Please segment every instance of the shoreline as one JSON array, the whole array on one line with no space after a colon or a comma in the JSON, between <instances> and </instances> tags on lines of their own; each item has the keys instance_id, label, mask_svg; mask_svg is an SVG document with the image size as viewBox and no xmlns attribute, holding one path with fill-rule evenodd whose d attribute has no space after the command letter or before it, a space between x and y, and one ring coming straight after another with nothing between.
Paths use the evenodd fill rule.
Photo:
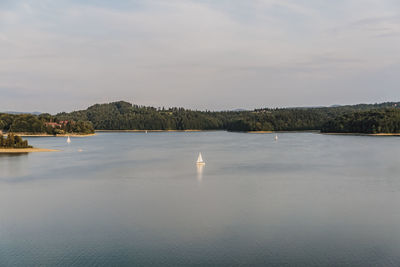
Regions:
<instances>
[{"instance_id":1,"label":"shoreline","mask_svg":"<svg viewBox=\"0 0 400 267\"><path fill-rule=\"evenodd\" d=\"M295 130L291 131L244 131L244 133L257 133L255 134L262 133L277 133L275 134L284 133L320 133L320 131L318 130ZM232 131L230 132L234 132L236 131Z\"/></svg>"},{"instance_id":2,"label":"shoreline","mask_svg":"<svg viewBox=\"0 0 400 267\"><path fill-rule=\"evenodd\" d=\"M276 133L273 131L248 131L244 133L257 134L259 134L270 133L268 134L272 133Z\"/></svg>"},{"instance_id":3,"label":"shoreline","mask_svg":"<svg viewBox=\"0 0 400 267\"><path fill-rule=\"evenodd\" d=\"M0 148L0 154L2 153L6 154L13 153L23 153L40 152L57 152L61 150L50 149L36 148Z\"/></svg>"},{"instance_id":4,"label":"shoreline","mask_svg":"<svg viewBox=\"0 0 400 267\"><path fill-rule=\"evenodd\" d=\"M103 133L112 132L132 132L137 133L146 132L217 132L221 131L233 133L243 133L260 134L269 133L267 134L276 133L319 133L319 131L317 130L310 130L298 131L300 130L294 131L231 131L224 129L204 130L189 129L185 130L95 130L95 132Z\"/></svg>"},{"instance_id":5,"label":"shoreline","mask_svg":"<svg viewBox=\"0 0 400 267\"><path fill-rule=\"evenodd\" d=\"M400 133L379 133L375 134L359 133L328 133L320 132L320 134L329 135L340 135L357 136L400 136Z\"/></svg>"},{"instance_id":6,"label":"shoreline","mask_svg":"<svg viewBox=\"0 0 400 267\"><path fill-rule=\"evenodd\" d=\"M317 130L293 131L239 131L217 130L204 130L189 129L185 130L95 130L95 133L91 134L61 134L57 135L43 134L19 133L16 132L12 134L24 137L69 137L67 136L74 137L87 137L94 136L98 133L127 132L137 133L154 132L160 132L158 133L167 132L210 132L223 131L235 133L263 134L284 133L315 133L327 135L347 135L352 136L350 135L357 136L400 136L400 133L378 133L374 134L360 133L351 133L321 132ZM3 134L4 137L7 137L7 134Z\"/></svg>"},{"instance_id":7,"label":"shoreline","mask_svg":"<svg viewBox=\"0 0 400 267\"><path fill-rule=\"evenodd\" d=\"M90 134L63 134L53 135L41 133L41 134L23 133L14 132L11 134L17 135L23 137L69 137L67 136L74 137L85 137L92 136L96 135L96 133ZM7 134L3 134L4 137L7 137L8 132Z\"/></svg>"},{"instance_id":8,"label":"shoreline","mask_svg":"<svg viewBox=\"0 0 400 267\"><path fill-rule=\"evenodd\" d=\"M189 129L187 130L95 130L95 132L104 132L102 133L111 132L202 132L219 131L225 131L223 130L201 130Z\"/></svg>"}]
</instances>

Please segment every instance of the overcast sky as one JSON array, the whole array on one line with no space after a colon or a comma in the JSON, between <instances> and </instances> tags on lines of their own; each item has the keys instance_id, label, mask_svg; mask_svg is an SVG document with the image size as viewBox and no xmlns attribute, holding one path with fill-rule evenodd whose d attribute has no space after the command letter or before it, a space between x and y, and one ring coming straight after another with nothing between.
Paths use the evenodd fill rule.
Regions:
<instances>
[{"instance_id":1,"label":"overcast sky","mask_svg":"<svg viewBox=\"0 0 400 267\"><path fill-rule=\"evenodd\" d=\"M400 101L400 0L185 0L58 0L0 0L0 110L55 112L82 109L95 103L125 100L142 105L163 106L181 106L186 108L218 110L240 108L307 106Z\"/></svg>"}]
</instances>

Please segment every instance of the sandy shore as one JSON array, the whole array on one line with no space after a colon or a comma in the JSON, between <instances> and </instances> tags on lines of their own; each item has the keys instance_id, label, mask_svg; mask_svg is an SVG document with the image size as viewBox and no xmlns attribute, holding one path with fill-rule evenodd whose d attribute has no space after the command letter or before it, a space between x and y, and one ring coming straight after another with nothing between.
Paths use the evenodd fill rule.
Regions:
<instances>
[{"instance_id":1,"label":"sandy shore","mask_svg":"<svg viewBox=\"0 0 400 267\"><path fill-rule=\"evenodd\" d=\"M372 136L400 136L400 133L380 133L378 134L369 134Z\"/></svg>"},{"instance_id":2,"label":"sandy shore","mask_svg":"<svg viewBox=\"0 0 400 267\"><path fill-rule=\"evenodd\" d=\"M245 133L253 133L257 134L264 133L275 133L272 131L248 131Z\"/></svg>"},{"instance_id":3,"label":"sandy shore","mask_svg":"<svg viewBox=\"0 0 400 267\"><path fill-rule=\"evenodd\" d=\"M309 133L307 132L314 133L318 133L320 132L315 130L303 131L238 131L218 130L199 130L189 129L187 130L96 130L95 132L103 133L112 132L136 132L140 133L145 132L211 132L222 131L236 133L247 133L258 134L262 134L269 133L267 134L276 133Z\"/></svg>"},{"instance_id":4,"label":"sandy shore","mask_svg":"<svg viewBox=\"0 0 400 267\"><path fill-rule=\"evenodd\" d=\"M14 135L17 135L23 137L69 137L67 136L74 137L84 137L93 136L96 134L66 134L58 135L40 134L23 133L19 133L15 132ZM7 134L4 134L4 137L7 137Z\"/></svg>"},{"instance_id":5,"label":"sandy shore","mask_svg":"<svg viewBox=\"0 0 400 267\"><path fill-rule=\"evenodd\" d=\"M219 131L217 130L95 130L95 132L130 132L200 132Z\"/></svg>"},{"instance_id":6,"label":"sandy shore","mask_svg":"<svg viewBox=\"0 0 400 267\"><path fill-rule=\"evenodd\" d=\"M374 134L358 133L325 133L321 132L321 134L330 135L339 135L362 136L400 136L400 133L382 133Z\"/></svg>"},{"instance_id":7,"label":"sandy shore","mask_svg":"<svg viewBox=\"0 0 400 267\"><path fill-rule=\"evenodd\" d=\"M244 133L266 133L270 134L273 133L277 134L284 133L320 133L320 131L316 130L303 130L305 131L298 130L294 131L296 130L292 131L248 131Z\"/></svg>"},{"instance_id":8,"label":"sandy shore","mask_svg":"<svg viewBox=\"0 0 400 267\"><path fill-rule=\"evenodd\" d=\"M61 150L48 149L36 148L19 148L21 149L15 148L0 148L0 153L22 153L39 152L56 152Z\"/></svg>"}]
</instances>

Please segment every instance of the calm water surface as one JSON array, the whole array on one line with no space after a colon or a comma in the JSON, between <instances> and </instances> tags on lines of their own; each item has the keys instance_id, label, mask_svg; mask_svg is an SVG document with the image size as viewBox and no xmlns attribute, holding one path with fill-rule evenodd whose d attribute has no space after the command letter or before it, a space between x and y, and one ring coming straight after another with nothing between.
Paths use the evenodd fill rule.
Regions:
<instances>
[{"instance_id":1,"label":"calm water surface","mask_svg":"<svg viewBox=\"0 0 400 267\"><path fill-rule=\"evenodd\" d=\"M0 155L0 266L133 266L202 266L206 265L219 266L400 266L400 137L331 136L309 133L281 133L276 143L272 134L250 134L217 132L172 133L100 133L93 137L73 138L69 146L64 138L28 138L31 144L38 147L61 149L61 152L14 155ZM207 165L199 170L194 163L200 150Z\"/></svg>"}]
</instances>

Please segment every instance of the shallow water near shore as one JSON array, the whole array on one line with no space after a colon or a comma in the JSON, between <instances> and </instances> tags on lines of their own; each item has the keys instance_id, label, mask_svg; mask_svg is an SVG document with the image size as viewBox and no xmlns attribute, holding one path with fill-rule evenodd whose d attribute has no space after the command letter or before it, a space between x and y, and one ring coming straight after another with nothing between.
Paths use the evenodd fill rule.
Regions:
<instances>
[{"instance_id":1,"label":"shallow water near shore","mask_svg":"<svg viewBox=\"0 0 400 267\"><path fill-rule=\"evenodd\" d=\"M189 266L194 265L245 266L400 266L400 137L389 137L324 135L313 133L280 133L278 141L274 141L275 134L254 134L218 132L195 132L101 133L85 138L71 138L72 143L68 145L63 137L28 137L29 143L35 147L62 150L54 153L37 153L17 155L0 155L0 266ZM207 165L197 167L195 162L200 151Z\"/></svg>"}]
</instances>

